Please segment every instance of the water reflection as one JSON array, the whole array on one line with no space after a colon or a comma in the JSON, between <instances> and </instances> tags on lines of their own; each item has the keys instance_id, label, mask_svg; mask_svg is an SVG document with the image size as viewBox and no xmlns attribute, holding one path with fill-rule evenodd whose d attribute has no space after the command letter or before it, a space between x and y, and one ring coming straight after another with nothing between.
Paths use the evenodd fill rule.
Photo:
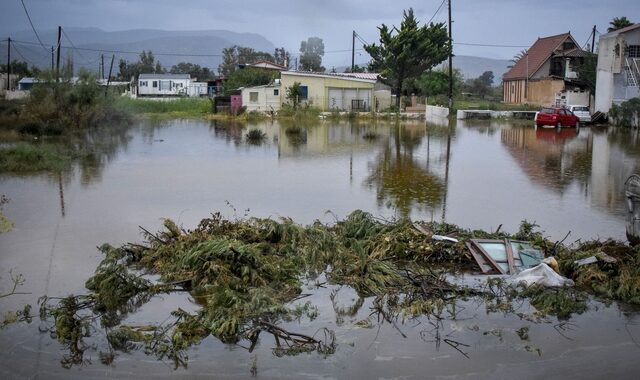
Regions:
<instances>
[{"instance_id":1,"label":"water reflection","mask_svg":"<svg viewBox=\"0 0 640 380\"><path fill-rule=\"evenodd\" d=\"M624 208L624 183L631 174L638 172L640 153L640 140L637 131L593 127L578 130L571 128L561 130L541 128L519 127L501 129L501 141L526 175L535 183L563 194L570 186L577 186L584 197L589 199L592 205L617 213Z\"/></svg>"},{"instance_id":2,"label":"water reflection","mask_svg":"<svg viewBox=\"0 0 640 380\"><path fill-rule=\"evenodd\" d=\"M518 128L506 128L501 130L501 141L526 175L535 183L562 193L572 184L576 183L585 192L588 188L588 180L591 168L592 135L585 131L581 134L579 130L572 128L562 130L539 128L522 127Z\"/></svg>"},{"instance_id":3,"label":"water reflection","mask_svg":"<svg viewBox=\"0 0 640 380\"><path fill-rule=\"evenodd\" d=\"M423 210L427 208L433 215L433 211L444 206L447 169L451 151L447 148L444 160L445 170L441 170L442 159L441 154L436 154L436 159L432 159L432 140L441 141L443 136L432 131L443 131L442 129L425 127L420 125L410 125L403 127L396 125L392 129L392 134L388 137L383 145L382 150L369 165L370 175L364 180L367 186L375 189L378 206L384 206L395 209L400 217L408 217L413 209ZM450 135L446 134L447 147L450 147ZM427 150L420 158L417 151ZM423 148L423 140L427 141Z\"/></svg>"}]
</instances>

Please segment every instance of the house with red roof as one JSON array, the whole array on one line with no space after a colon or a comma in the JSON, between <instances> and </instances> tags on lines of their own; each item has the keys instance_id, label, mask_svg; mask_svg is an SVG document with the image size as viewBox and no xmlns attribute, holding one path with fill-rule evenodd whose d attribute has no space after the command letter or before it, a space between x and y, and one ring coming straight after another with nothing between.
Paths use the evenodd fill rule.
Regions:
<instances>
[{"instance_id":1,"label":"house with red roof","mask_svg":"<svg viewBox=\"0 0 640 380\"><path fill-rule=\"evenodd\" d=\"M595 110L602 112L608 112L613 104L619 104L630 99L640 96L640 22L636 24L601 35L599 39L598 52Z\"/></svg>"},{"instance_id":2,"label":"house with red roof","mask_svg":"<svg viewBox=\"0 0 640 380\"><path fill-rule=\"evenodd\" d=\"M534 104L546 106L553 105L584 104L590 104L590 92L586 83L579 79L576 71L587 53L581 49L570 33L566 33L538 39L503 77L503 102L513 104Z\"/></svg>"}]
</instances>

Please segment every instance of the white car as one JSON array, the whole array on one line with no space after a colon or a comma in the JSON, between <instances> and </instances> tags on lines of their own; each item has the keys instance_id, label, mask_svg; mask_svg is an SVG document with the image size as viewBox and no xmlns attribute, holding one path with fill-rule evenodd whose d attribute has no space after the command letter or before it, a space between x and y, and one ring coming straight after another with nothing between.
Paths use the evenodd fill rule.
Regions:
<instances>
[{"instance_id":1,"label":"white car","mask_svg":"<svg viewBox=\"0 0 640 380\"><path fill-rule=\"evenodd\" d=\"M591 121L591 115L589 109L589 107L582 105L570 105L568 108L574 115L578 117L581 123L590 123Z\"/></svg>"}]
</instances>

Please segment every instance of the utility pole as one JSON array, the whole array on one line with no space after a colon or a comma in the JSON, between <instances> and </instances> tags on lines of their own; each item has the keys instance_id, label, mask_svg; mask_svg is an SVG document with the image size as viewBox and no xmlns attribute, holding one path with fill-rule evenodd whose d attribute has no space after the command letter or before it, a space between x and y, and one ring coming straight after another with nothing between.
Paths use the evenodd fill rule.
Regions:
<instances>
[{"instance_id":1,"label":"utility pole","mask_svg":"<svg viewBox=\"0 0 640 380\"><path fill-rule=\"evenodd\" d=\"M356 34L355 29L352 34L352 54L351 70L352 74L354 72L355 64L354 59L355 61L355 42Z\"/></svg>"},{"instance_id":2,"label":"utility pole","mask_svg":"<svg viewBox=\"0 0 640 380\"><path fill-rule=\"evenodd\" d=\"M54 48L52 45L51 50L51 70L53 73L54 67Z\"/></svg>"},{"instance_id":3,"label":"utility pole","mask_svg":"<svg viewBox=\"0 0 640 380\"><path fill-rule=\"evenodd\" d=\"M451 26L452 28L451 11L451 0L448 0L448 28L450 48L449 61L449 94L448 92L449 100L449 109L451 110L453 106L453 78L452 55L453 46L452 41L452 33Z\"/></svg>"},{"instance_id":4,"label":"utility pole","mask_svg":"<svg viewBox=\"0 0 640 380\"><path fill-rule=\"evenodd\" d=\"M60 66L60 61L61 41L62 27L58 25L57 51L56 58L56 82L60 81L59 80Z\"/></svg>"},{"instance_id":5,"label":"utility pole","mask_svg":"<svg viewBox=\"0 0 640 380\"><path fill-rule=\"evenodd\" d=\"M104 79L104 54L101 54L101 78Z\"/></svg>"},{"instance_id":6,"label":"utility pole","mask_svg":"<svg viewBox=\"0 0 640 380\"><path fill-rule=\"evenodd\" d=\"M11 51L11 40L12 39L8 38L8 44L7 63L7 91L10 91L11 71L11 59L10 55Z\"/></svg>"},{"instance_id":7,"label":"utility pole","mask_svg":"<svg viewBox=\"0 0 640 380\"><path fill-rule=\"evenodd\" d=\"M593 28L592 33L592 37L591 52L593 55L594 51L595 39L596 29L596 25L594 25Z\"/></svg>"},{"instance_id":8,"label":"utility pole","mask_svg":"<svg viewBox=\"0 0 640 380\"><path fill-rule=\"evenodd\" d=\"M109 75L107 79L107 84L105 90L105 97L107 94L108 88L109 86L112 73L113 64L114 62L115 55L116 54L112 55L111 63L109 73Z\"/></svg>"}]
</instances>

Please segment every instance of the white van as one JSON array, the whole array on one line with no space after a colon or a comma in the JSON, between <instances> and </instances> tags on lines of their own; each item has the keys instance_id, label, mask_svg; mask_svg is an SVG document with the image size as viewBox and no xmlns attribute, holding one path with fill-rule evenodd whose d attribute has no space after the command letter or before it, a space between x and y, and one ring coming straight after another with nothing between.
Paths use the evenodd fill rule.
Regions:
<instances>
[{"instance_id":1,"label":"white van","mask_svg":"<svg viewBox=\"0 0 640 380\"><path fill-rule=\"evenodd\" d=\"M591 115L589 109L589 107L582 105L572 105L568 106L568 108L574 115L578 117L581 123L590 123L591 121Z\"/></svg>"}]
</instances>

